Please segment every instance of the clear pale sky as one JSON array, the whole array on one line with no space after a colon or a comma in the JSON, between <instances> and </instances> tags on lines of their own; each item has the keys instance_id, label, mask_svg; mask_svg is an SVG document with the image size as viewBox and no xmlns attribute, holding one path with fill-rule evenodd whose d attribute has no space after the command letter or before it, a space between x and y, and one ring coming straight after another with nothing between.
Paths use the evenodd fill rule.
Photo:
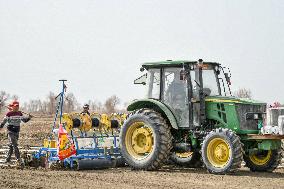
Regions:
<instances>
[{"instance_id":1,"label":"clear pale sky","mask_svg":"<svg viewBox=\"0 0 284 189\"><path fill-rule=\"evenodd\" d=\"M205 1L197 1L181 0L169 1L163 0L159 1L85 0L76 1L66 0L43 1L33 0L0 0L0 89L19 96L21 101L26 101L37 98L44 99L50 90L58 94L60 87L58 79L64 78L68 80L68 91L74 93L81 104L89 99L103 101L108 97L115 94L124 102L144 96L142 87L133 85L133 80L140 75L139 68L143 62L173 59L183 59L196 60L200 58L206 61L217 61L231 68L233 89L244 87L251 89L254 98L268 102L279 101L284 103L284 87L283 83L284 63L284 0L271 0Z\"/></svg>"}]
</instances>

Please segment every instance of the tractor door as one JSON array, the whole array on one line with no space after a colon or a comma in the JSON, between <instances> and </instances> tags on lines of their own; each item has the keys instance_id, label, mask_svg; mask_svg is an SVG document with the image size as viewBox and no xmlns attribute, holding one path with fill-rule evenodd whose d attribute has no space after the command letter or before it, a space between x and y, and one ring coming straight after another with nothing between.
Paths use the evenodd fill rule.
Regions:
<instances>
[{"instance_id":1,"label":"tractor door","mask_svg":"<svg viewBox=\"0 0 284 189\"><path fill-rule=\"evenodd\" d=\"M187 84L187 80L184 73L184 69L182 68L164 68L163 71L163 76L162 78L163 82L162 101L167 105L170 107L174 114L177 119L179 127L181 127L188 128L190 123L189 122L189 106Z\"/></svg>"},{"instance_id":2,"label":"tractor door","mask_svg":"<svg viewBox=\"0 0 284 189\"><path fill-rule=\"evenodd\" d=\"M196 69L190 71L191 78L192 90L192 96L191 100L192 106L193 126L196 127L200 126L200 96L199 94L200 90L199 71Z\"/></svg>"},{"instance_id":3,"label":"tractor door","mask_svg":"<svg viewBox=\"0 0 284 189\"><path fill-rule=\"evenodd\" d=\"M191 98L193 117L193 125L196 127L201 126L204 122L206 118L205 107L205 98L208 96L217 96L221 95L220 83L219 82L218 76L216 71L217 67L212 66L214 65L205 64L201 64L197 66L190 72L190 73L192 85L192 98Z\"/></svg>"}]
</instances>

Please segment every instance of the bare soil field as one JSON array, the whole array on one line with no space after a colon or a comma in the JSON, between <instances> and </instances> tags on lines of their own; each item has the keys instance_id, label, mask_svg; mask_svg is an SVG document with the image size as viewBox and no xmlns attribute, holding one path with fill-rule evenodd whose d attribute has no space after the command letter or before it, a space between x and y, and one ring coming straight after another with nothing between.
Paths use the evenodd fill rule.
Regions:
<instances>
[{"instance_id":1,"label":"bare soil field","mask_svg":"<svg viewBox=\"0 0 284 189\"><path fill-rule=\"evenodd\" d=\"M265 189L270 188L284 188L284 168L280 168L272 173L257 173L251 172L246 168L242 168L236 173L229 175L214 175L210 174L204 169L194 169L180 168L172 166L164 166L161 170L149 172L141 171L134 171L129 168L120 168L100 170L84 171L68 171L64 170L60 171L55 171L43 169L24 168L24 170L19 170L15 168L0 168L0 188L214 188L261 188ZM27 123L22 126L19 142L20 146L30 145L31 146L41 146L44 138L48 136L52 125L52 118L36 118ZM5 145L7 142L7 138L5 133L1 133L0 138L0 145Z\"/></svg>"},{"instance_id":2,"label":"bare soil field","mask_svg":"<svg viewBox=\"0 0 284 189\"><path fill-rule=\"evenodd\" d=\"M196 169L189 169L167 168L166 167L161 170L153 172L137 171L133 171L128 168L123 168L87 171L52 171L40 169L35 170L29 169L20 170L12 169L0 169L0 188L210 188L214 189L221 188L256 188L260 189L275 188L279 189L284 188L284 169L279 169L273 173L253 173L246 169L242 169L233 175L213 175L206 172L206 170Z\"/></svg>"}]
</instances>

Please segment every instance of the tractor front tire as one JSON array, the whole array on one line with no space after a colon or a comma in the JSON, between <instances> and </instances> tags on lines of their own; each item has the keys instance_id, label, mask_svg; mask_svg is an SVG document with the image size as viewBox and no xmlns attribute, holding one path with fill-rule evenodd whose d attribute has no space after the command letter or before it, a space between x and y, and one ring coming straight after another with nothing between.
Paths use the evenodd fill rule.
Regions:
<instances>
[{"instance_id":1,"label":"tractor front tire","mask_svg":"<svg viewBox=\"0 0 284 189\"><path fill-rule=\"evenodd\" d=\"M159 113L154 111L150 109L141 109L134 112L128 116L121 129L120 136L120 140L121 152L127 164L134 169L141 170L157 170L168 160L169 156L172 146L172 138L170 128L163 117Z\"/></svg>"},{"instance_id":2,"label":"tractor front tire","mask_svg":"<svg viewBox=\"0 0 284 189\"><path fill-rule=\"evenodd\" d=\"M248 155L244 155L244 160L246 164L246 165L251 171L256 172L271 172L273 171L280 165L284 154L283 153L283 146L282 148L275 150L268 150L257 152L256 154Z\"/></svg>"},{"instance_id":3,"label":"tractor front tire","mask_svg":"<svg viewBox=\"0 0 284 189\"><path fill-rule=\"evenodd\" d=\"M218 128L209 133L205 138L202 144L202 156L203 162L210 173L217 174L225 174L233 172L237 169L241 167L243 157L242 148L242 144L239 137L232 131L228 129Z\"/></svg>"}]
</instances>

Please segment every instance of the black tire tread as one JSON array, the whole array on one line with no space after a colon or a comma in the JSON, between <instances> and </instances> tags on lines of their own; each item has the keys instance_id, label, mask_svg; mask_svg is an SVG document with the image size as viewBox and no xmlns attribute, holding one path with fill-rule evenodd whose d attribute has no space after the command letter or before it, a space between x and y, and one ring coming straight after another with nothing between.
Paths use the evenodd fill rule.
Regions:
<instances>
[{"instance_id":1,"label":"black tire tread","mask_svg":"<svg viewBox=\"0 0 284 189\"><path fill-rule=\"evenodd\" d=\"M246 164L246 165L251 171L256 172L272 172L280 165L282 160L284 157L284 147L282 144L281 147L282 148L275 150L272 151L272 155L270 161L265 165L261 166L257 166L249 159L248 155L244 155L244 160Z\"/></svg>"},{"instance_id":2,"label":"black tire tread","mask_svg":"<svg viewBox=\"0 0 284 189\"><path fill-rule=\"evenodd\" d=\"M239 168L241 167L241 164L243 159L243 155L242 144L239 136L235 134L232 130L224 128L218 128L213 130L204 138L202 145L202 152L204 151L204 143L208 141L213 135L223 134L229 138L231 143L232 143L233 149L232 157L233 159L231 163L225 170L220 172L220 171L209 166L210 163L208 163L205 157L204 153L202 153L202 157L203 162L207 168L207 169L210 173L217 174L228 174L234 172Z\"/></svg>"},{"instance_id":3,"label":"black tire tread","mask_svg":"<svg viewBox=\"0 0 284 189\"><path fill-rule=\"evenodd\" d=\"M141 170L156 170L158 169L168 160L170 152L172 148L172 138L170 130L170 128L161 114L150 109L139 109L139 110L132 112L125 121L123 126L127 124L129 119L133 116L138 115L142 117L146 117L150 123L154 125L156 129L155 130L160 136L160 141L155 141L159 144L157 144L157 149L154 149L158 152L155 157L156 158L152 158L152 162L148 163L143 167L139 166L134 163L131 163L131 161L129 157L128 158L129 153L123 153L123 149L122 152L124 157L127 163L132 169ZM122 132L120 136L120 141L122 141Z\"/></svg>"}]
</instances>

